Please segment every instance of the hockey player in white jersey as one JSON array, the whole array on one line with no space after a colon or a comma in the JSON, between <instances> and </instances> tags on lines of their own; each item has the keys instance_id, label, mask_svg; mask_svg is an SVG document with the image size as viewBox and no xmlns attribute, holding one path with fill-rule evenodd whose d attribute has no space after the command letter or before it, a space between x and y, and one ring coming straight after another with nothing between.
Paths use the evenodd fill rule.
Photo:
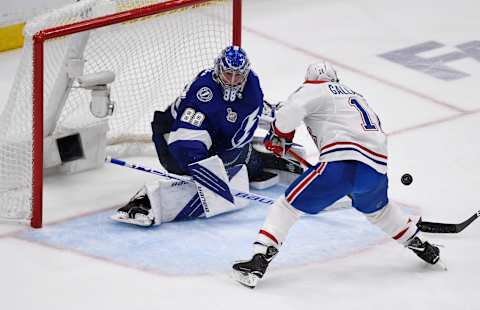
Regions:
<instances>
[{"instance_id":1,"label":"hockey player in white jersey","mask_svg":"<svg viewBox=\"0 0 480 310\"><path fill-rule=\"evenodd\" d=\"M233 276L239 282L253 288L264 274L269 263L277 253L285 239L289 230L303 213L316 214L346 195L351 197L353 207L364 214L370 222L377 226L394 239L411 250L427 263L436 264L439 259L439 248L424 240L416 226L416 221L401 211L399 207L389 202L387 194L388 180L387 173L387 138L381 127L380 121L363 96L349 87L340 83L335 70L328 62L321 61L308 66L305 82L291 95L277 114L271 130L265 141L265 146L279 156L284 156L292 142L297 127L304 122L320 153L319 162L307 170L290 185L283 196L273 204L262 227L254 243L254 254L252 259L233 264Z\"/></svg>"}]
</instances>

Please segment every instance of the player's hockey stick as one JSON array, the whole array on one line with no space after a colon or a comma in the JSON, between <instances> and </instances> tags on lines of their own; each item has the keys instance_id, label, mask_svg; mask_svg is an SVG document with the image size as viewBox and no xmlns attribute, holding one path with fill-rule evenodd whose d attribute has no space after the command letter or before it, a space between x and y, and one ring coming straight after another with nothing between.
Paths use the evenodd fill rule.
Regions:
<instances>
[{"instance_id":1,"label":"player's hockey stick","mask_svg":"<svg viewBox=\"0 0 480 310\"><path fill-rule=\"evenodd\" d=\"M308 168L312 167L312 165L300 155L296 152L290 148L290 149L287 150L287 154L288 153L304 166Z\"/></svg>"},{"instance_id":2,"label":"player's hockey stick","mask_svg":"<svg viewBox=\"0 0 480 310\"><path fill-rule=\"evenodd\" d=\"M476 212L476 213L466 220L458 224L446 223L430 222L424 221L423 222L421 218L417 224L418 229L423 232L432 233L458 233L462 231L480 216L480 210ZM287 152L298 161L303 165L307 167L312 167L312 165L308 162L300 155L294 151L290 149Z\"/></svg>"},{"instance_id":3,"label":"player's hockey stick","mask_svg":"<svg viewBox=\"0 0 480 310\"><path fill-rule=\"evenodd\" d=\"M447 223L427 222L421 220L416 224L420 231L430 233L458 233L462 231L480 216L480 210L466 220L460 223L456 224Z\"/></svg>"}]
</instances>

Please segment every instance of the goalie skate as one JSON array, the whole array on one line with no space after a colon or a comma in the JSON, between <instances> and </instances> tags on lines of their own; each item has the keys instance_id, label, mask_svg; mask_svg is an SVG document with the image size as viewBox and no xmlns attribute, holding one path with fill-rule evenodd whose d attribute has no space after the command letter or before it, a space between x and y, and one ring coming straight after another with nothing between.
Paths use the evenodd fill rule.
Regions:
<instances>
[{"instance_id":1,"label":"goalie skate","mask_svg":"<svg viewBox=\"0 0 480 310\"><path fill-rule=\"evenodd\" d=\"M149 199L146 194L139 195L137 194L124 206L118 209L115 214L111 216L111 219L120 222L146 227L151 226L155 223L155 219L152 211Z\"/></svg>"},{"instance_id":2,"label":"goalie skate","mask_svg":"<svg viewBox=\"0 0 480 310\"><path fill-rule=\"evenodd\" d=\"M262 171L260 174L254 177L250 180L249 184L251 188L260 190L269 188L279 183L280 179L278 175L267 171Z\"/></svg>"}]
</instances>

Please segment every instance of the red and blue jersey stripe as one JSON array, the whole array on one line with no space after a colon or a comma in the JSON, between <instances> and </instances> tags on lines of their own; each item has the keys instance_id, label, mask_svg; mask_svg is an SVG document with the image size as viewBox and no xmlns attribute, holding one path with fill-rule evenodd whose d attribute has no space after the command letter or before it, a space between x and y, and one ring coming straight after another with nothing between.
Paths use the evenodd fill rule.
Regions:
<instances>
[{"instance_id":1,"label":"red and blue jersey stripe","mask_svg":"<svg viewBox=\"0 0 480 310\"><path fill-rule=\"evenodd\" d=\"M386 166L388 158L386 155L373 151L366 147L358 143L345 141L340 141L342 142L337 142L331 143L322 147L320 153L320 157L329 154L336 152L347 151L353 151L358 153L373 162L380 165Z\"/></svg>"}]
</instances>

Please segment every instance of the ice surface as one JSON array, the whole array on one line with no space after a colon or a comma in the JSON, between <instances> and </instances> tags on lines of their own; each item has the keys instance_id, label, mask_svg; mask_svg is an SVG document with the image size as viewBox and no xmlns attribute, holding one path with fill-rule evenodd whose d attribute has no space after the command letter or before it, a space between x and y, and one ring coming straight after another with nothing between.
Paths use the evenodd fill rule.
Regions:
<instances>
[{"instance_id":1,"label":"ice surface","mask_svg":"<svg viewBox=\"0 0 480 310\"><path fill-rule=\"evenodd\" d=\"M129 199L141 185L154 177L119 167L108 166L100 170L56 178L47 178L45 182L45 229L35 232L18 225L0 224L0 290L2 309L219 309L448 309L480 309L477 305L480 251L480 225L476 222L459 235L428 235L434 243L445 244L441 255L450 269L446 272L432 269L422 263L410 252L384 237L353 210L337 211L302 219L292 232L270 271L253 292L233 282L228 275L230 260L244 259L267 210L259 206L211 219L163 225L150 229L142 229L111 222L107 217L115 208ZM445 47L419 55L428 58L458 51L457 45L480 40L479 1L370 1L246 0L244 4L244 21L243 44L260 79L267 98L273 101L282 100L301 83L307 64L319 58L327 58L336 66L340 78L349 86L365 95L382 120L383 127L389 134L389 171L391 199L422 215L428 220L458 222L470 216L478 207L479 166L480 150L476 136L480 125L480 106L476 97L480 74L480 61L471 57L449 62L447 66L469 74L463 79L445 81L387 60L378 55L430 41L440 42ZM0 108L7 98L20 52L0 53ZM316 153L303 130L296 141L307 145L311 159ZM409 186L401 185L400 178L404 173L411 173L415 181ZM147 165L157 165L155 158L133 158Z\"/></svg>"}]
</instances>

